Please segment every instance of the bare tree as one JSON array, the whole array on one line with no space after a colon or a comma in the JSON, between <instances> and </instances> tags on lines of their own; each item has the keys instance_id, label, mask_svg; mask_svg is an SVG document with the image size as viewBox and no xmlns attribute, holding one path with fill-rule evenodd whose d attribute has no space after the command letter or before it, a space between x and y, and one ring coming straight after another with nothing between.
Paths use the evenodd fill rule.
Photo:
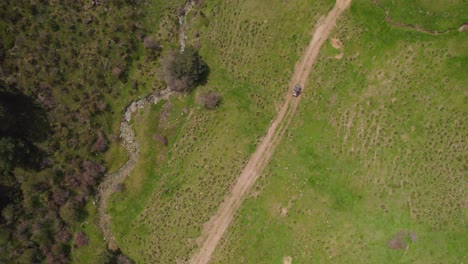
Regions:
<instances>
[{"instance_id":1,"label":"bare tree","mask_svg":"<svg viewBox=\"0 0 468 264\"><path fill-rule=\"evenodd\" d=\"M200 94L197 99L198 103L208 109L213 109L217 107L221 101L221 95L215 92L206 92Z\"/></svg>"}]
</instances>

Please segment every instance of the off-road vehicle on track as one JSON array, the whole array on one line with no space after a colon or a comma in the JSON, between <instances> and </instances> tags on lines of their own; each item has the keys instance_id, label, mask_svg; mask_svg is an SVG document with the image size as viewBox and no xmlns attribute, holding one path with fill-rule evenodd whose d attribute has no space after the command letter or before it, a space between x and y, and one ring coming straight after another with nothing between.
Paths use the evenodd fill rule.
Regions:
<instances>
[{"instance_id":1,"label":"off-road vehicle on track","mask_svg":"<svg viewBox=\"0 0 468 264\"><path fill-rule=\"evenodd\" d=\"M301 86L298 84L297 83L294 87L293 91L293 95L294 97L298 97L300 95L302 87L301 89Z\"/></svg>"}]
</instances>

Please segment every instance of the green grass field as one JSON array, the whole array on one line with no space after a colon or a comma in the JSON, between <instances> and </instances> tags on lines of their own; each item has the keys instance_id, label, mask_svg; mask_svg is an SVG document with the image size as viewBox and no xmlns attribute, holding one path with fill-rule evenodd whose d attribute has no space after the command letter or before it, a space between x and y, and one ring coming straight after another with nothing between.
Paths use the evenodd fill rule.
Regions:
<instances>
[{"instance_id":1,"label":"green grass field","mask_svg":"<svg viewBox=\"0 0 468 264\"><path fill-rule=\"evenodd\" d=\"M181 127L169 133L170 142L164 162L158 164L153 161L158 154L155 150L142 150L145 154L126 183L126 191L115 195L110 210L113 221L113 230L123 252L139 263L172 263L179 259L187 259L196 247L195 239L200 235L203 225L215 211L268 127L269 123L275 115L277 104L281 102L288 86L294 65L310 39L313 26L319 17L332 7L333 1L316 2L312 6L307 0L287 4L280 1L267 2L233 1L206 1L203 8L193 10L189 16L190 29L187 40L195 45L201 45L201 54L210 67L211 73L207 85L198 88L194 95L177 99L181 107L169 110L170 115L180 117ZM193 101L197 93L210 90L221 93L224 100L218 109L211 111L200 109ZM154 144L148 135L155 133L150 124L155 120L157 112L136 118L146 127L136 128L137 141L146 148L152 148ZM258 8L268 7L272 10L257 17ZM298 8L306 11L297 14Z\"/></svg>"},{"instance_id":2,"label":"green grass field","mask_svg":"<svg viewBox=\"0 0 468 264\"><path fill-rule=\"evenodd\" d=\"M465 186L466 180L466 147L467 79L464 73L468 63L467 34L458 32L436 36L390 27L383 21L383 11L367 2L356 1L338 22L338 27L331 36L344 42L343 59L338 59L329 41L324 47L311 75L300 105L289 131L252 194L245 202L232 227L215 254L213 263L281 263L284 257L291 256L293 263L465 263L468 241ZM457 25L465 21L455 12L452 17ZM461 3L449 8L456 11L467 6ZM394 245L401 250L390 249L388 243L396 237Z\"/></svg>"},{"instance_id":3,"label":"green grass field","mask_svg":"<svg viewBox=\"0 0 468 264\"><path fill-rule=\"evenodd\" d=\"M338 22L338 27L332 35L344 42L343 50L336 50L327 42L312 73L291 126L264 174L241 209L214 257L214 263L281 263L284 256L291 256L294 263L323 263L387 262L449 263L466 261L463 245L467 244L465 183L466 179L466 111L467 82L464 73L468 61L466 33L453 32L449 34L433 36L386 25L384 11L370 2L356 1ZM138 263L172 263L189 258L205 223L216 210L268 127L286 93L295 63L310 40L313 24L333 6L333 1L305 1L211 0L189 13L188 43L198 46L211 71L208 82L189 96L178 96L140 112L134 119L133 124L141 151L140 161L125 183L125 190L114 195L110 209L114 233L123 252ZM426 1L411 2L411 10L429 10L435 14L430 17L409 12L400 4L382 0L394 21L417 24L438 30L458 26L465 22L463 2L454 2L448 7ZM129 75L141 78L139 94L163 86L157 79L157 62L141 57ZM216 91L223 95L223 102L217 110L203 110L194 103L196 94L203 91ZM112 171L126 158L121 149L115 147L106 155ZM400 250L391 250L386 243L401 232ZM156 134L168 136L167 148L154 139ZM164 10L159 0L150 12ZM131 97L130 86L122 90ZM157 23L161 18L155 18L147 23ZM109 127L117 127L110 118ZM444 20L447 12L451 21ZM159 32L166 33L160 25ZM342 53L342 59L334 58Z\"/></svg>"}]
</instances>

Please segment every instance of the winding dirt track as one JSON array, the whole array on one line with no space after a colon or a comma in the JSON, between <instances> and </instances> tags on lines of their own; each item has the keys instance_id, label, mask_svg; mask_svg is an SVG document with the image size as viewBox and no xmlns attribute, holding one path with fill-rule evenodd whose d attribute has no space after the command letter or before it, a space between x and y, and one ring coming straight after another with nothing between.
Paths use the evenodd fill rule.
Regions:
<instances>
[{"instance_id":1,"label":"winding dirt track","mask_svg":"<svg viewBox=\"0 0 468 264\"><path fill-rule=\"evenodd\" d=\"M111 216L107 213L109 197L118 190L118 185L124 182L127 176L129 176L139 159L139 146L135 139L135 134L132 129L130 122L132 117L138 110L143 108L150 104L155 104L160 100L167 100L172 93L168 88L167 90L159 91L142 99L132 102L130 105L126 107L125 113L120 124L120 137L123 141L122 144L128 152L128 159L124 165L117 170L117 171L106 176L104 180L98 187L98 221L98 225L103 234L105 240L109 249L114 250L118 249L117 243L111 231Z\"/></svg>"},{"instance_id":2,"label":"winding dirt track","mask_svg":"<svg viewBox=\"0 0 468 264\"><path fill-rule=\"evenodd\" d=\"M239 177L230 194L220 206L216 213L205 226L202 235L198 240L200 243L200 250L194 254L190 260L191 264L205 264L209 262L213 253L226 230L229 226L235 213L240 206L247 192L253 185L269 161L286 130L299 104L300 98L293 98L289 90L284 103L278 115L269 128L265 137L257 148ZM290 83L290 88L299 83L304 88L310 73L319 53L320 48L327 39L336 24L336 21L339 16L350 4L352 0L336 0L336 4L326 17L319 20L317 24L311 41L300 60L296 65L293 77Z\"/></svg>"}]
</instances>

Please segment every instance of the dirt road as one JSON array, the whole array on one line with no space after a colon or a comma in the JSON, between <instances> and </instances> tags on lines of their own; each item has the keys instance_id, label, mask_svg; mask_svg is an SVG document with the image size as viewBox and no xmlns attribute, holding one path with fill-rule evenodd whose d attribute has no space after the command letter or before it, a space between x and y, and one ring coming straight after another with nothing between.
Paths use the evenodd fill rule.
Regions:
<instances>
[{"instance_id":1,"label":"dirt road","mask_svg":"<svg viewBox=\"0 0 468 264\"><path fill-rule=\"evenodd\" d=\"M265 137L257 148L239 177L230 194L221 205L216 213L205 226L202 235L199 239L200 243L200 250L193 255L190 261L193 264L205 264L209 262L214 251L223 235L229 226L235 213L240 206L247 192L253 185L269 161L286 130L299 104L300 97L294 99L288 90L285 102L269 129ZM293 77L290 83L291 88L297 83L304 87L319 53L320 48L327 39L336 24L336 21L339 16L350 4L352 0L337 0L334 7L325 18L320 19L317 24L311 41L300 60L296 65Z\"/></svg>"}]
</instances>

